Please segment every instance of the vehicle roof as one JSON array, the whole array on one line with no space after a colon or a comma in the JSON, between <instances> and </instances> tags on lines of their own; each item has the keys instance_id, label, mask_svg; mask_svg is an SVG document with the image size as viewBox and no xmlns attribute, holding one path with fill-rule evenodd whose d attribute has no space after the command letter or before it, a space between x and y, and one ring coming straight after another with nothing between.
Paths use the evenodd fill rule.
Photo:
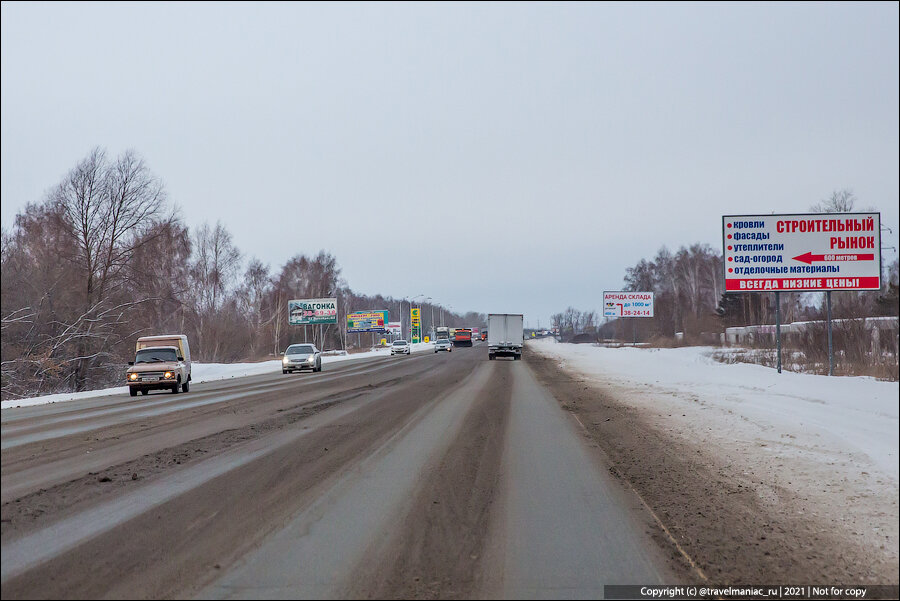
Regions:
<instances>
[{"instance_id":1,"label":"vehicle roof","mask_svg":"<svg viewBox=\"0 0 900 601\"><path fill-rule=\"evenodd\" d=\"M145 347L138 350L137 352L140 352L156 350L172 350L177 352L178 348L174 346L154 346L150 347Z\"/></svg>"},{"instance_id":2,"label":"vehicle roof","mask_svg":"<svg viewBox=\"0 0 900 601\"><path fill-rule=\"evenodd\" d=\"M186 335L182 334L168 334L166 335L160 335L146 336L138 338L138 341L150 341L163 339L180 338L186 338Z\"/></svg>"}]
</instances>

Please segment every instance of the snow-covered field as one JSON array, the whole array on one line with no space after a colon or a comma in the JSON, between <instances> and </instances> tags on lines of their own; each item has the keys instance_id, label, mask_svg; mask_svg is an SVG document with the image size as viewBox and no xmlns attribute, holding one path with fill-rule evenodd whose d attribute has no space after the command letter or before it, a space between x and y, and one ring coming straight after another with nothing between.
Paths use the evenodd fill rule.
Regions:
<instances>
[{"instance_id":1,"label":"snow-covered field","mask_svg":"<svg viewBox=\"0 0 900 601\"><path fill-rule=\"evenodd\" d=\"M528 342L529 352L536 352L597 387L618 402L636 409L657 429L696 449L696 453L719 466L724 475L753 482L761 501L781 510L803 514L894 556L898 555L898 448L900 444L900 385L864 377L833 377L783 372L755 364L724 364L711 359L712 347L690 347L670 349L608 348L585 344L564 344L548 339Z\"/></svg>"},{"instance_id":2,"label":"snow-covered field","mask_svg":"<svg viewBox=\"0 0 900 601\"><path fill-rule=\"evenodd\" d=\"M754 435L772 431L806 441L816 448L840 450L855 456L863 455L880 470L898 480L898 447L900 443L900 423L898 419L900 388L896 382L885 382L866 377L833 377L785 372L754 364L722 364L709 357L716 350L711 347L687 347L670 349L608 348L582 344L559 344L550 338L529 343L532 348L559 361L562 366L590 376L614 379L665 393L667 403L697 405L704 409L696 415L704 425L750 428Z\"/></svg>"},{"instance_id":3,"label":"snow-covered field","mask_svg":"<svg viewBox=\"0 0 900 601\"><path fill-rule=\"evenodd\" d=\"M233 378L281 372L281 359L256 363L208 364L192 361L192 384ZM104 389L73 393L54 394L37 397L4 401L0 407L3 409L69 401L86 398L127 393L128 386L120 386ZM390 347L374 348L370 351L345 355L323 355L322 360L323 365L358 359L390 356ZM413 353L433 350L433 343L416 343L410 345Z\"/></svg>"}]
</instances>

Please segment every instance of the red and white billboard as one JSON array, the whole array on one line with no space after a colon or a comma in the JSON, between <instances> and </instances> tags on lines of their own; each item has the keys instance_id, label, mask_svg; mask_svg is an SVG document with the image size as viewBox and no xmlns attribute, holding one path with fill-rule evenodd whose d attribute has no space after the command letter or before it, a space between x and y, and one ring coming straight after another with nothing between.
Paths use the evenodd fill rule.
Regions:
<instances>
[{"instance_id":1,"label":"red and white billboard","mask_svg":"<svg viewBox=\"0 0 900 601\"><path fill-rule=\"evenodd\" d=\"M654 292L614 291L603 291L604 317L654 317Z\"/></svg>"},{"instance_id":2,"label":"red and white billboard","mask_svg":"<svg viewBox=\"0 0 900 601\"><path fill-rule=\"evenodd\" d=\"M880 213L801 214L722 216L725 289L730 292L765 291L876 290L881 288Z\"/></svg>"}]
</instances>

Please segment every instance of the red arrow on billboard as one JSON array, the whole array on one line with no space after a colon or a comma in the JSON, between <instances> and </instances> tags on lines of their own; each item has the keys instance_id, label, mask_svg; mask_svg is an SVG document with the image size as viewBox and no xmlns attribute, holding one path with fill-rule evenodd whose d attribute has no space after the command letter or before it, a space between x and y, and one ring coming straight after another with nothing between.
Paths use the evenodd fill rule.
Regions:
<instances>
[{"instance_id":1,"label":"red arrow on billboard","mask_svg":"<svg viewBox=\"0 0 900 601\"><path fill-rule=\"evenodd\" d=\"M809 252L792 258L794 260L808 264L813 262L854 261L874 260L874 254L824 254L816 255Z\"/></svg>"}]
</instances>

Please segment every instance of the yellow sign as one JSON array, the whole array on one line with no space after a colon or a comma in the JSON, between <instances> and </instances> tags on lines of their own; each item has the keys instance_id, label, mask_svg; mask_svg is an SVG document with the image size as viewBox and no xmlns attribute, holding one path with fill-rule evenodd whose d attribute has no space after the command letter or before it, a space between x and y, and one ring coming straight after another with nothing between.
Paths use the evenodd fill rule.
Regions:
<instances>
[{"instance_id":1,"label":"yellow sign","mask_svg":"<svg viewBox=\"0 0 900 601\"><path fill-rule=\"evenodd\" d=\"M420 308L412 308L411 311L411 320L413 326L420 326Z\"/></svg>"},{"instance_id":2,"label":"yellow sign","mask_svg":"<svg viewBox=\"0 0 900 601\"><path fill-rule=\"evenodd\" d=\"M384 338L383 337L380 341L380 345L382 346L386 346L387 344L387 340Z\"/></svg>"},{"instance_id":3,"label":"yellow sign","mask_svg":"<svg viewBox=\"0 0 900 601\"><path fill-rule=\"evenodd\" d=\"M429 336L425 336L423 340L426 343L430 342L429 341Z\"/></svg>"}]
</instances>

